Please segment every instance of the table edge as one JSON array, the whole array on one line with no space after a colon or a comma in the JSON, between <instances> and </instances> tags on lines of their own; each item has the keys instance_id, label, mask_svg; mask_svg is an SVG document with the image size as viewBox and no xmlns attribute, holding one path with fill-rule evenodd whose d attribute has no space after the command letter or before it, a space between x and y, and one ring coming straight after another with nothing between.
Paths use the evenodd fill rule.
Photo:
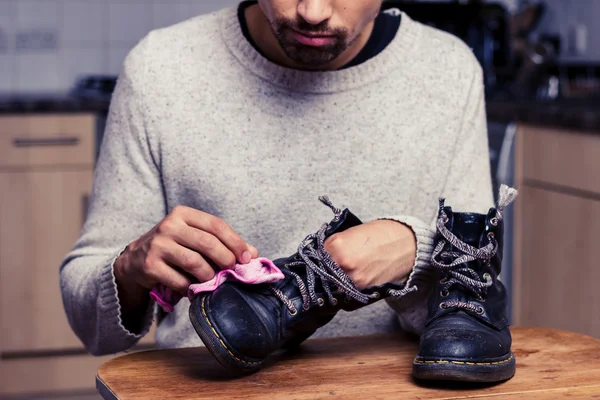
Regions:
<instances>
[{"instance_id":1,"label":"table edge","mask_svg":"<svg viewBox=\"0 0 600 400\"><path fill-rule=\"evenodd\" d=\"M100 377L97 373L96 376L96 389L97 391L104 400L119 400L119 398L106 384Z\"/></svg>"}]
</instances>

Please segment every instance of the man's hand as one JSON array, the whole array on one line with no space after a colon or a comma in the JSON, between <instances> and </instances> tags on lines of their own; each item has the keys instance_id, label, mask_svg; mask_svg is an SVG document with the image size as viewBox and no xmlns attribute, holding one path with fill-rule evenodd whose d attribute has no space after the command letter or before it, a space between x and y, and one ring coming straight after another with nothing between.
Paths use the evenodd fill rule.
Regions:
<instances>
[{"instance_id":1,"label":"man's hand","mask_svg":"<svg viewBox=\"0 0 600 400\"><path fill-rule=\"evenodd\" d=\"M414 264L416 255L416 239L412 230L407 226L393 220L375 220L351 228L333 235L325 241L325 249L336 263L347 273L359 289L380 285L389 282L402 282L406 280Z\"/></svg>"},{"instance_id":2,"label":"man's hand","mask_svg":"<svg viewBox=\"0 0 600 400\"><path fill-rule=\"evenodd\" d=\"M126 317L134 319L147 307L149 290L160 283L184 295L192 281L204 282L213 278L217 269L232 268L236 262L247 263L253 258L259 257L257 249L247 243L224 221L214 216L189 207L178 206L158 224L140 238L132 242L114 263L114 274L116 279L122 310Z\"/></svg>"}]
</instances>

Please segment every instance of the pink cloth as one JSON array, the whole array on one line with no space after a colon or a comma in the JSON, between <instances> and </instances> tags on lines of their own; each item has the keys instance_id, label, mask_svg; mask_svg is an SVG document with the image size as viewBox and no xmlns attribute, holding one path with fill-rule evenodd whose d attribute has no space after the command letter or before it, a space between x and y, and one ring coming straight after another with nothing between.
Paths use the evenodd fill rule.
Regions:
<instances>
[{"instance_id":1,"label":"pink cloth","mask_svg":"<svg viewBox=\"0 0 600 400\"><path fill-rule=\"evenodd\" d=\"M237 281L247 284L254 284L273 283L285 278L280 269L270 260L266 258L258 258L252 260L247 264L236 264L233 269L227 269L219 271L211 280L203 283L196 283L189 286L187 295L191 302L199 293L213 291L221 284L229 280ZM163 285L159 285L150 292L151 298L158 303L165 312L173 312L175 306L181 299L183 295Z\"/></svg>"}]
</instances>

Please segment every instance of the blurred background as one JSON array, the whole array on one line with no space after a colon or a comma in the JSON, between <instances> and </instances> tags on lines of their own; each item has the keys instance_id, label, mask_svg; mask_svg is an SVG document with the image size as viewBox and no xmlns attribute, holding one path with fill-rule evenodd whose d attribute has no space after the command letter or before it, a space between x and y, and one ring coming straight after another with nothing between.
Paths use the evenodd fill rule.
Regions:
<instances>
[{"instance_id":1,"label":"blurred background","mask_svg":"<svg viewBox=\"0 0 600 400\"><path fill-rule=\"evenodd\" d=\"M112 357L89 357L66 323L58 285L58 264L75 241L85 217L95 162L115 81L127 53L148 31L238 3L234 0L0 0L0 398L34 398L95 399L94 378L98 365ZM509 293L509 312L511 324L565 329L600 338L600 270L594 238L600 230L600 68L600 0L490 1L385 1L384 7L398 7L415 19L460 36L473 50L485 72L490 161L495 188L502 183L515 186L522 192L515 205L507 212L503 277ZM152 349L152 333L135 348Z\"/></svg>"}]
</instances>

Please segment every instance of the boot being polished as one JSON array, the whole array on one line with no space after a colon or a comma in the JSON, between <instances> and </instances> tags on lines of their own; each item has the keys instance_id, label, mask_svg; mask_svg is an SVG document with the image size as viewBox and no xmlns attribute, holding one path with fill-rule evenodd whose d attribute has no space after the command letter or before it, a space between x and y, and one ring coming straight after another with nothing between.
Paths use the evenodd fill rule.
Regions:
<instances>
[{"instance_id":1,"label":"boot being polished","mask_svg":"<svg viewBox=\"0 0 600 400\"><path fill-rule=\"evenodd\" d=\"M247 285L236 282L225 282L213 292L200 295L193 300L189 312L191 321L196 331L213 356L225 367L235 373L248 373L260 369L267 357L276 350L297 346L326 324L342 309L348 311L360 308L389 296L400 297L416 288L407 288L402 284L389 283L359 291L351 279L329 255L324 248L324 240L332 235L363 223L347 209L342 211L334 207L326 197L320 197L321 201L332 209L335 215L333 220L305 238L294 255L272 261L286 275L283 280L267 285Z\"/></svg>"},{"instance_id":2,"label":"boot being polished","mask_svg":"<svg viewBox=\"0 0 600 400\"><path fill-rule=\"evenodd\" d=\"M487 214L455 213L440 200L437 230L431 264L438 272L435 289L430 300L428 320L420 340L420 350L413 363L413 375L418 379L482 382L495 382L511 378L515 372L515 359L511 349L511 336L506 315L506 293L504 285L498 279L501 270L503 243L503 210L516 198L517 190L502 185L497 208L491 208Z\"/></svg>"}]
</instances>

